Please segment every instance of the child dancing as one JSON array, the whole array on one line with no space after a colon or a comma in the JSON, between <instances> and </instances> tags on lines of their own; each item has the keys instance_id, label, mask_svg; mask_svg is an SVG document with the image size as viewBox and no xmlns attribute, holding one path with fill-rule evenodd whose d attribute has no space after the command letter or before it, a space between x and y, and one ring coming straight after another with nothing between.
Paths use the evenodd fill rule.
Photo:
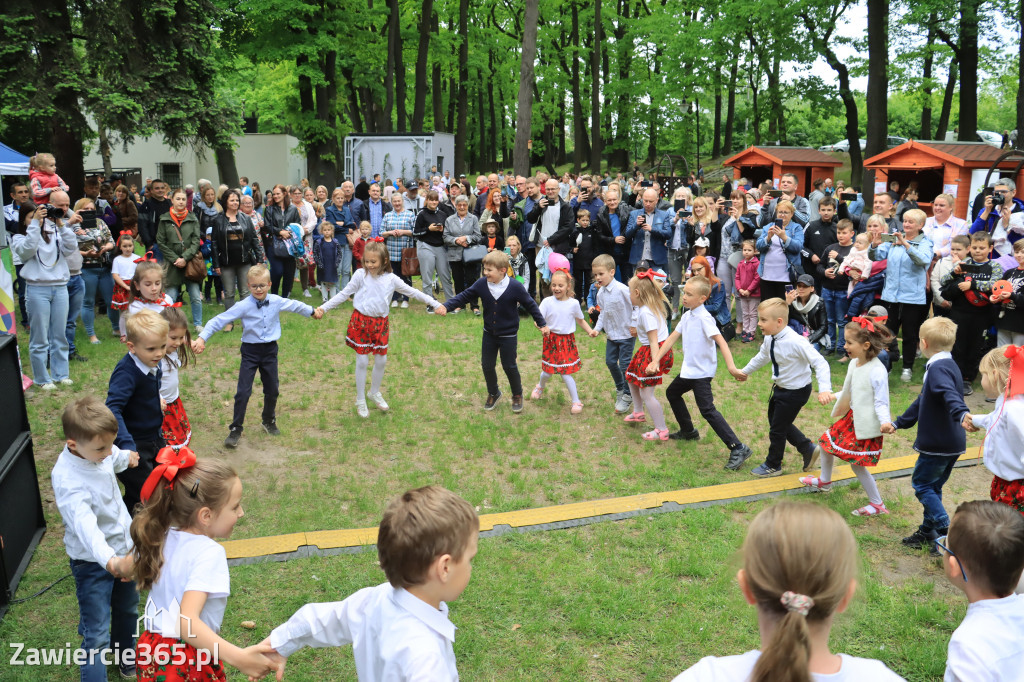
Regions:
<instances>
[{"instance_id":1,"label":"child dancing","mask_svg":"<svg viewBox=\"0 0 1024 682\"><path fill-rule=\"evenodd\" d=\"M637 308L636 323L637 336L641 344L626 370L626 378L633 400L633 411L623 419L628 423L642 423L646 421L645 411L650 414L655 428L641 435L646 440L666 441L670 438L663 409L655 396L655 387L662 383L664 375L670 371L673 363L673 353L670 348L661 358L655 371L651 372L652 347L657 348L669 335L665 314L668 300L663 290L657 283L654 270L642 270L629 280L631 304Z\"/></svg>"},{"instance_id":2,"label":"child dancing","mask_svg":"<svg viewBox=\"0 0 1024 682\"><path fill-rule=\"evenodd\" d=\"M562 375L572 402L570 410L571 415L582 413L583 405L579 398L575 381L571 375L579 371L581 364L575 338L575 330L578 323L590 334L593 330L585 319L579 304L573 296L575 285L573 277L565 270L557 270L552 276L550 286L552 295L544 299L540 305L540 311L546 321L550 331L543 337L542 369L539 382L531 394L531 399L536 400L540 399L547 382L554 373Z\"/></svg>"},{"instance_id":3,"label":"child dancing","mask_svg":"<svg viewBox=\"0 0 1024 682\"><path fill-rule=\"evenodd\" d=\"M189 444L192 433L190 423L180 397L178 377L179 369L188 365L190 360L194 361L189 330L189 320L180 308L168 307L160 314L169 324L168 338L164 356L160 363L161 373L160 396L164 418L161 429L161 434L166 444L176 450Z\"/></svg>"}]
</instances>

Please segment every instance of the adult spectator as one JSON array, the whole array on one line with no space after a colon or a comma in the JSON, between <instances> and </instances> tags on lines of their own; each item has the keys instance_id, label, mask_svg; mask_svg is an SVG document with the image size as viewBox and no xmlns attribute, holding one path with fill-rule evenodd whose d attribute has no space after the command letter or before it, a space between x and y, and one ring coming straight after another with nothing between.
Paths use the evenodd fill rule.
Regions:
<instances>
[{"instance_id":1,"label":"adult spectator","mask_svg":"<svg viewBox=\"0 0 1024 682\"><path fill-rule=\"evenodd\" d=\"M551 178L546 181L544 194L527 215L526 221L535 226L531 232L534 236L535 248L547 248L571 258L571 254L575 244L572 235L575 224L575 217L569 204L560 198L558 180ZM542 279L537 283L541 300L550 294L550 284Z\"/></svg>"},{"instance_id":2,"label":"adult spectator","mask_svg":"<svg viewBox=\"0 0 1024 682\"><path fill-rule=\"evenodd\" d=\"M439 284L447 300L454 296L451 276L444 239L444 223L450 215L439 210L439 195L435 192L428 192L425 201L425 207L417 214L413 230L413 236L416 241L417 256L420 265L421 283L424 293L435 297L435 284ZM454 182L448 187L451 189L462 186ZM428 312L432 313L433 309L428 306Z\"/></svg>"},{"instance_id":3,"label":"adult spectator","mask_svg":"<svg viewBox=\"0 0 1024 682\"><path fill-rule=\"evenodd\" d=\"M651 188L653 189L658 193L659 199L657 206L657 210L662 211L668 210L672 208L672 204L667 200L664 197L661 185L656 181L652 183Z\"/></svg>"},{"instance_id":4,"label":"adult spectator","mask_svg":"<svg viewBox=\"0 0 1024 682\"><path fill-rule=\"evenodd\" d=\"M312 255L312 235L316 228L317 222L317 217L312 203L305 199L303 189L297 186L291 186L289 190L289 195L292 205L298 213L299 218L298 222L301 226L305 255L300 258L296 258L296 267L299 271L300 286L303 291L303 297L311 298L309 287L316 284L310 281L310 270ZM225 302L227 299L227 291L225 287Z\"/></svg>"},{"instance_id":5,"label":"adult spectator","mask_svg":"<svg viewBox=\"0 0 1024 682\"><path fill-rule=\"evenodd\" d=\"M83 362L87 361L86 357L78 353L75 341L77 319L80 317L85 297L85 284L81 275L83 260L83 247L90 249L92 248L82 244L83 240L88 240L87 234L83 227L84 216L76 212L69 212L70 199L65 203L59 203L55 200L50 202L70 221L69 216L73 216L77 223L72 226L79 245L77 249L66 258L69 271L69 278L67 283L68 301L68 314L65 323L65 333L68 346L68 359ZM76 202L91 209L87 215L91 218L90 225L95 226L95 204L90 200L86 199Z\"/></svg>"},{"instance_id":6,"label":"adult spectator","mask_svg":"<svg viewBox=\"0 0 1024 682\"><path fill-rule=\"evenodd\" d=\"M106 310L115 335L119 335L119 312L110 308L113 287L111 265L115 252L116 243L107 224L97 218L95 203L88 197L76 202L75 213L82 216L82 221L76 230L79 251L82 257L81 275L84 286L84 295L80 313L90 343L95 344L101 343L95 332L95 304L98 295ZM77 312L69 308L69 317Z\"/></svg>"},{"instance_id":7,"label":"adult spectator","mask_svg":"<svg viewBox=\"0 0 1024 682\"><path fill-rule=\"evenodd\" d=\"M446 170L444 173L441 181L445 188L446 188L451 184L453 180L451 177L451 172Z\"/></svg>"},{"instance_id":8,"label":"adult spectator","mask_svg":"<svg viewBox=\"0 0 1024 682\"><path fill-rule=\"evenodd\" d=\"M631 213L628 203L622 200L622 193L621 186L613 183L606 190L604 196L604 205L598 215L597 224L602 232L610 233L612 237L611 255L615 259L616 267L616 279L624 283L632 276L632 272L629 268L629 258L631 243L625 236Z\"/></svg>"},{"instance_id":9,"label":"adult spectator","mask_svg":"<svg viewBox=\"0 0 1024 682\"><path fill-rule=\"evenodd\" d=\"M248 282L247 277L250 267L256 263L257 243L258 238L251 220L240 209L241 204L239 192L229 189L219 198L224 210L215 220L210 241L214 272L221 276L224 293L223 304L225 311L233 307L237 290L239 302L248 295ZM233 325L228 322L223 331L230 331Z\"/></svg>"},{"instance_id":10,"label":"adult spectator","mask_svg":"<svg viewBox=\"0 0 1024 682\"><path fill-rule=\"evenodd\" d=\"M534 224L527 221L526 216L533 210L540 198L541 194L536 177L522 179L522 189L517 191L522 195L514 203L509 215L509 221L508 236L515 235L519 240L529 268L529 278L526 284L527 290L531 295L535 295L536 267L536 247L534 229ZM520 182L517 177L517 187Z\"/></svg>"},{"instance_id":11,"label":"adult spectator","mask_svg":"<svg viewBox=\"0 0 1024 682\"><path fill-rule=\"evenodd\" d=\"M370 185L367 181L366 176L359 176L359 182L354 189L354 196L364 202L370 199L370 195L369 191ZM380 184L376 180L376 175L374 184Z\"/></svg>"},{"instance_id":12,"label":"adult spectator","mask_svg":"<svg viewBox=\"0 0 1024 682\"><path fill-rule=\"evenodd\" d=\"M870 253L873 260L887 260L884 283L881 298L888 312L887 326L897 337L902 326L903 351L903 368L900 380L907 384L911 379L913 366L917 353L920 326L928 316L928 308L926 300L926 284L934 250L932 242L921 233L926 221L926 214L919 209L912 209L905 212L902 231L895 233L896 242L883 242L879 233L873 237ZM899 351L895 337L890 346L890 356L894 365L899 358Z\"/></svg>"},{"instance_id":13,"label":"adult spectator","mask_svg":"<svg viewBox=\"0 0 1024 682\"><path fill-rule=\"evenodd\" d=\"M684 275L687 268L688 243L687 234L689 226L687 222L687 214L692 215L692 199L688 188L681 185L673 192L673 203L675 208L671 222L672 233L666 244L668 250L666 271L670 282L673 286L673 294L670 302L673 319L678 313L678 302Z\"/></svg>"},{"instance_id":14,"label":"adult spectator","mask_svg":"<svg viewBox=\"0 0 1024 682\"><path fill-rule=\"evenodd\" d=\"M795 207L789 200L778 201L774 209L774 214L781 223L777 224L773 221L763 230L756 243L761 258L758 269L762 301L771 298L785 298L786 292L785 287L795 282L795 276L800 274L800 253L803 246L803 226L795 220Z\"/></svg>"},{"instance_id":15,"label":"adult spectator","mask_svg":"<svg viewBox=\"0 0 1024 682\"><path fill-rule=\"evenodd\" d=\"M918 201L919 196L916 186L912 183L903 193L899 202L896 206L894 211L897 221L902 222L903 216L906 211L919 208Z\"/></svg>"},{"instance_id":16,"label":"adult spectator","mask_svg":"<svg viewBox=\"0 0 1024 682\"><path fill-rule=\"evenodd\" d=\"M157 242L164 256L167 264L164 280L165 292L175 301L182 300L181 287L185 287L189 296L193 323L196 333L201 333L203 325L202 312L202 293L200 283L186 278L186 273L189 262L200 250L200 241L205 235L201 228L201 223L195 212L187 211L187 197L183 189L171 192L172 210L159 219L157 233Z\"/></svg>"},{"instance_id":17,"label":"adult spectator","mask_svg":"<svg viewBox=\"0 0 1024 682\"><path fill-rule=\"evenodd\" d=\"M488 182L487 176L483 175L478 175L476 179L476 184L473 193L477 196L483 195L487 192L489 187Z\"/></svg>"},{"instance_id":18,"label":"adult spectator","mask_svg":"<svg viewBox=\"0 0 1024 682\"><path fill-rule=\"evenodd\" d=\"M350 181L344 181L341 186L345 205L348 206L353 220L356 225L365 220L369 219L365 206L365 202L354 195L354 184Z\"/></svg>"},{"instance_id":19,"label":"adult spectator","mask_svg":"<svg viewBox=\"0 0 1024 682\"><path fill-rule=\"evenodd\" d=\"M890 235L903 229L893 215L894 209L894 203L890 194L883 192L874 194L872 214L862 213L857 219L852 218L849 210L844 201L840 201L839 208L839 219L849 219L853 221L857 234L867 231L867 223L872 215L878 215L885 218Z\"/></svg>"},{"instance_id":20,"label":"adult spectator","mask_svg":"<svg viewBox=\"0 0 1024 682\"><path fill-rule=\"evenodd\" d=\"M342 188L337 187L332 194L331 201L325 208L324 220L331 223L334 228L334 237L340 251L339 278L339 290L343 289L349 282L351 277L352 255L352 244L358 235L358 227L353 219L350 208L345 202ZM317 229L313 236L315 241L319 241L322 237Z\"/></svg>"},{"instance_id":21,"label":"adult spectator","mask_svg":"<svg viewBox=\"0 0 1024 682\"><path fill-rule=\"evenodd\" d=\"M109 202L100 197L101 189L101 184L96 176L85 178L83 188L83 195L94 203L97 218L104 222L111 229L116 225L117 219Z\"/></svg>"},{"instance_id":22,"label":"adult spectator","mask_svg":"<svg viewBox=\"0 0 1024 682\"><path fill-rule=\"evenodd\" d=\"M724 174L723 173L722 178L723 186L721 192L722 196L731 196L733 189L733 185L728 175Z\"/></svg>"},{"instance_id":23,"label":"adult spectator","mask_svg":"<svg viewBox=\"0 0 1024 682\"><path fill-rule=\"evenodd\" d=\"M738 187L729 196L729 203L724 205L725 212L722 218L721 243L719 257L715 265L715 273L722 283L725 291L727 309L731 309L735 283L736 267L742 259L742 242L747 239L755 239L756 230L757 210L749 208L746 202L746 193Z\"/></svg>"},{"instance_id":24,"label":"adult spectator","mask_svg":"<svg viewBox=\"0 0 1024 682\"><path fill-rule=\"evenodd\" d=\"M940 194L935 197L932 208L933 216L927 218L923 231L924 235L933 243L935 258L942 258L950 255L952 238L956 236L969 234L970 226L964 219L954 216L955 197L949 194Z\"/></svg>"},{"instance_id":25,"label":"adult spectator","mask_svg":"<svg viewBox=\"0 0 1024 682\"><path fill-rule=\"evenodd\" d=\"M326 205L329 200L329 194L326 186L322 185L318 185L315 190L316 203L318 203L322 206Z\"/></svg>"},{"instance_id":26,"label":"adult spectator","mask_svg":"<svg viewBox=\"0 0 1024 682\"><path fill-rule=\"evenodd\" d=\"M31 202L23 203L19 210L19 222L27 227L25 234L16 234L12 241L12 249L23 263L22 276L26 284L26 298L30 329L29 354L35 383L43 390L53 390L57 383L68 385L73 383L69 376L68 354L69 350L65 333L68 315L68 282L70 275L67 259L77 253L77 238L72 229L81 219L75 215L65 219L69 198L65 192L59 190L51 193L49 202L59 210L59 215L49 216L44 209L35 207Z\"/></svg>"},{"instance_id":27,"label":"adult spectator","mask_svg":"<svg viewBox=\"0 0 1024 682\"><path fill-rule=\"evenodd\" d=\"M597 218L604 204L599 194L599 190L595 184L593 177L589 175L583 175L578 179L579 193L577 198L570 202L570 207L575 211L582 209L589 210L592 224L596 224Z\"/></svg>"},{"instance_id":28,"label":"adult spectator","mask_svg":"<svg viewBox=\"0 0 1024 682\"><path fill-rule=\"evenodd\" d=\"M970 228L970 233L985 231L990 232L992 244L991 258L995 260L1005 256L1012 257L1012 244L1024 236L1024 226L1021 222L1022 215L1011 222L1011 216L1024 210L1024 202L1015 198L1016 184L1012 179L1004 178L995 180L990 183L991 192L985 197L983 207L979 215Z\"/></svg>"},{"instance_id":29,"label":"adult spectator","mask_svg":"<svg viewBox=\"0 0 1024 682\"><path fill-rule=\"evenodd\" d=\"M412 285L411 277L402 274L402 251L413 246L413 231L416 220L416 214L404 207L404 198L398 194L393 194L391 200L392 210L385 215L382 224L380 236L385 238L392 270L398 276L407 284ZM397 307L400 303L402 308L408 308L408 297L396 291L393 295L391 307Z\"/></svg>"},{"instance_id":30,"label":"adult spectator","mask_svg":"<svg viewBox=\"0 0 1024 682\"><path fill-rule=\"evenodd\" d=\"M369 189L369 198L365 205L367 214L367 219L370 223L372 228L371 233L371 239L380 236L381 226L383 221L384 215L392 210L392 206L381 199L381 190L379 185L373 184Z\"/></svg>"},{"instance_id":31,"label":"adult spectator","mask_svg":"<svg viewBox=\"0 0 1024 682\"><path fill-rule=\"evenodd\" d=\"M794 214L791 219L803 226L808 222L810 210L808 200L798 195L798 180L796 175L792 173L783 173L779 182L779 189L782 194L778 197L773 197L770 201L766 198L760 216L759 225L763 229L773 225L777 219L776 213L778 204L785 200L791 203L794 209Z\"/></svg>"},{"instance_id":32,"label":"adult spectator","mask_svg":"<svg viewBox=\"0 0 1024 682\"><path fill-rule=\"evenodd\" d=\"M629 271L633 272L641 261L651 267L667 269L668 255L666 243L672 235L671 222L671 214L657 209L659 198L656 190L650 187L643 191L641 208L635 209L630 214L625 233L626 240L631 242L631 249L628 257Z\"/></svg>"},{"instance_id":33,"label":"adult spectator","mask_svg":"<svg viewBox=\"0 0 1024 682\"><path fill-rule=\"evenodd\" d=\"M249 181L248 177L244 176L239 176L239 186L240 192L242 196L253 196L253 188L249 186Z\"/></svg>"},{"instance_id":34,"label":"adult spectator","mask_svg":"<svg viewBox=\"0 0 1024 682\"><path fill-rule=\"evenodd\" d=\"M298 209L290 203L287 187L278 183L271 189L271 195L264 212L265 230L271 239L272 247L268 253L271 273L271 293L289 298L293 285L296 266L295 258L288 254L285 240L290 239L292 234L288 226L292 223L298 223L300 219Z\"/></svg>"},{"instance_id":35,"label":"adult spectator","mask_svg":"<svg viewBox=\"0 0 1024 682\"><path fill-rule=\"evenodd\" d=\"M12 240L15 234L25 235L25 227L19 220L20 211L22 206L32 203L30 199L30 192L27 185L19 182L11 186L10 196L12 200L10 204L4 206L4 217L8 243ZM21 276L22 263L19 257L12 251L12 258L15 268L15 287L18 297L22 326L28 326L28 321L25 296L25 283Z\"/></svg>"},{"instance_id":36,"label":"adult spectator","mask_svg":"<svg viewBox=\"0 0 1024 682\"><path fill-rule=\"evenodd\" d=\"M202 239L207 239L211 231L215 219L222 211L222 207L216 198L216 190L211 184L200 184L199 194L200 198L195 203L193 211L196 215L199 227L199 234Z\"/></svg>"},{"instance_id":37,"label":"adult spectator","mask_svg":"<svg viewBox=\"0 0 1024 682\"><path fill-rule=\"evenodd\" d=\"M262 215L256 209L254 196L242 194L241 199L241 212L247 216L252 223L258 238L257 243L256 262L262 264L267 264L267 249L263 239L264 227L264 220Z\"/></svg>"},{"instance_id":38,"label":"adult spectator","mask_svg":"<svg viewBox=\"0 0 1024 682\"><path fill-rule=\"evenodd\" d=\"M559 185L559 198L563 201L568 201L569 197L570 191L574 184L571 175L567 172L563 174L563 175Z\"/></svg>"},{"instance_id":39,"label":"adult spectator","mask_svg":"<svg viewBox=\"0 0 1024 682\"><path fill-rule=\"evenodd\" d=\"M708 240L708 246L705 256L716 264L720 258L721 252L721 233L724 222L722 218L717 215L716 204L704 195L693 199L691 215L683 218L686 242L692 250L698 239L704 238Z\"/></svg>"},{"instance_id":40,"label":"adult spectator","mask_svg":"<svg viewBox=\"0 0 1024 682\"><path fill-rule=\"evenodd\" d=\"M477 206L484 206L477 216L481 223L489 219L493 219L501 225L503 220L507 218L509 214L507 196L503 195L499 188L490 191L478 198Z\"/></svg>"},{"instance_id":41,"label":"adult spectator","mask_svg":"<svg viewBox=\"0 0 1024 682\"><path fill-rule=\"evenodd\" d=\"M134 238L138 238L138 208L130 193L130 189L124 185L118 185L114 191L115 200L113 206L118 221L115 227L115 232L127 231L131 232Z\"/></svg>"},{"instance_id":42,"label":"adult spectator","mask_svg":"<svg viewBox=\"0 0 1024 682\"><path fill-rule=\"evenodd\" d=\"M813 221L818 220L818 202L827 195L824 191L824 178L815 178L812 183L812 192L807 196L808 208L808 224Z\"/></svg>"},{"instance_id":43,"label":"adult spectator","mask_svg":"<svg viewBox=\"0 0 1024 682\"><path fill-rule=\"evenodd\" d=\"M444 243L447 248L447 258L454 282L454 293L459 294L479 278L480 260L466 262L464 255L465 249L484 242L477 216L469 212L468 198L461 196L456 199L456 214L446 219L443 234ZM475 314L480 315L478 302L475 298L470 305Z\"/></svg>"},{"instance_id":44,"label":"adult spectator","mask_svg":"<svg viewBox=\"0 0 1024 682\"><path fill-rule=\"evenodd\" d=\"M148 189L148 196L140 208L138 222L139 238L147 250L152 250L158 261L163 259L156 245L156 229L159 218L169 212L171 208L171 202L167 195L169 188L166 182L159 178L153 180Z\"/></svg>"},{"instance_id":45,"label":"adult spectator","mask_svg":"<svg viewBox=\"0 0 1024 682\"><path fill-rule=\"evenodd\" d=\"M833 179L829 177L824 179L823 184L822 190L826 196L832 196L835 194L836 188L833 183Z\"/></svg>"}]
</instances>

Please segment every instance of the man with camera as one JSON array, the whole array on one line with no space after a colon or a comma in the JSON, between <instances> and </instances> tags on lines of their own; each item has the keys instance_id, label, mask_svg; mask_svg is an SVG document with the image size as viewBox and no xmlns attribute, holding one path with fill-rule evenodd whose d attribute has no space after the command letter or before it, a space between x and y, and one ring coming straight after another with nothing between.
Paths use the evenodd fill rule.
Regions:
<instances>
[{"instance_id":1,"label":"man with camera","mask_svg":"<svg viewBox=\"0 0 1024 682\"><path fill-rule=\"evenodd\" d=\"M595 225L598 216L604 203L600 197L593 178L589 175L581 175L578 181L579 185L579 195L571 200L570 206L573 210L574 214L580 209L585 209L589 211L591 216L591 223Z\"/></svg>"},{"instance_id":2,"label":"man with camera","mask_svg":"<svg viewBox=\"0 0 1024 682\"><path fill-rule=\"evenodd\" d=\"M986 191L983 208L981 212L970 228L970 233L985 231L990 232L992 239L991 259L997 260L1005 256L1011 256L1013 251L1012 244L1024 236L1024 215L1020 215L1024 208L1024 202L1015 198L1016 186L1015 182L1008 178L994 180L990 184L990 191Z\"/></svg>"},{"instance_id":3,"label":"man with camera","mask_svg":"<svg viewBox=\"0 0 1024 682\"><path fill-rule=\"evenodd\" d=\"M780 178L778 196L773 196L770 201L766 200L762 208L759 220L759 226L763 228L774 224L776 219L776 207L779 201L787 200L793 203L795 210L793 220L802 226L808 223L810 210L807 198L797 195L798 179L794 173L784 173Z\"/></svg>"},{"instance_id":4,"label":"man with camera","mask_svg":"<svg viewBox=\"0 0 1024 682\"><path fill-rule=\"evenodd\" d=\"M894 203L891 195L885 192L874 194L871 214L861 213L859 217L854 218L846 204L846 193L840 194L840 199L838 211L839 220L849 219L854 222L856 234L866 232L868 219L874 214L882 215L886 218L888 225L888 231L891 235L902 231L902 225L894 216Z\"/></svg>"},{"instance_id":5,"label":"man with camera","mask_svg":"<svg viewBox=\"0 0 1024 682\"><path fill-rule=\"evenodd\" d=\"M633 240L628 259L630 265L629 272L633 271L638 263L644 261L656 268L666 269L668 261L667 241L672 237L672 212L658 210L659 197L656 190L647 187L642 194L642 207L631 212L625 234L625 241Z\"/></svg>"}]
</instances>

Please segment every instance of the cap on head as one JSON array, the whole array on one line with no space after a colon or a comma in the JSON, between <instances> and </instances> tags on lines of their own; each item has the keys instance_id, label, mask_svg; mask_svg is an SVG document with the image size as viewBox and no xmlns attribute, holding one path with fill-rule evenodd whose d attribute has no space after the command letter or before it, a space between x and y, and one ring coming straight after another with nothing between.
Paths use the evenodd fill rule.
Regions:
<instances>
[{"instance_id":1,"label":"cap on head","mask_svg":"<svg viewBox=\"0 0 1024 682\"><path fill-rule=\"evenodd\" d=\"M802 286L813 287L815 286L815 282L813 276L808 274L804 274L799 276L797 280L797 284Z\"/></svg>"}]
</instances>

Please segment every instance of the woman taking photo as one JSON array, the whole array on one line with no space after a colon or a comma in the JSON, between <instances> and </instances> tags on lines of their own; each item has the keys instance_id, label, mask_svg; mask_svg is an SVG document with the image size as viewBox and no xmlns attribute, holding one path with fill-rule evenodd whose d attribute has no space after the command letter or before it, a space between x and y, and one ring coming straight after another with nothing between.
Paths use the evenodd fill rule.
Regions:
<instances>
[{"instance_id":1,"label":"woman taking photo","mask_svg":"<svg viewBox=\"0 0 1024 682\"><path fill-rule=\"evenodd\" d=\"M295 258L288 253L287 240L293 237L288 224L300 222L298 209L292 205L284 185L278 184L272 188L264 213L264 234L271 246L267 253L270 262L271 278L271 293L287 298L289 297L293 286L296 266Z\"/></svg>"},{"instance_id":2,"label":"woman taking photo","mask_svg":"<svg viewBox=\"0 0 1024 682\"><path fill-rule=\"evenodd\" d=\"M224 309L227 310L234 306L236 289L240 302L248 293L247 275L250 267L257 263L258 245L258 237L252 222L247 215L241 212L241 197L238 191L229 188L221 197L221 204L225 210L215 220L210 241L214 270L221 278L224 289ZM228 322L223 331L230 331L234 326Z\"/></svg>"},{"instance_id":3,"label":"woman taking photo","mask_svg":"<svg viewBox=\"0 0 1024 682\"><path fill-rule=\"evenodd\" d=\"M202 332L202 295L200 283L186 278L186 273L189 263L200 250L200 223L194 212L187 211L187 195L184 189L175 189L170 197L172 206L170 211L159 218L157 229L157 243L166 262L164 281L164 289L173 301L181 301L181 288L185 285L190 301L193 324L197 333Z\"/></svg>"},{"instance_id":4,"label":"woman taking photo","mask_svg":"<svg viewBox=\"0 0 1024 682\"><path fill-rule=\"evenodd\" d=\"M796 210L789 200L782 200L776 204L776 222L765 227L756 244L760 254L760 262L758 270L762 301L771 298L785 298L786 286L792 284L794 273L799 275L800 259L800 252L803 247L803 227L792 220Z\"/></svg>"}]
</instances>

